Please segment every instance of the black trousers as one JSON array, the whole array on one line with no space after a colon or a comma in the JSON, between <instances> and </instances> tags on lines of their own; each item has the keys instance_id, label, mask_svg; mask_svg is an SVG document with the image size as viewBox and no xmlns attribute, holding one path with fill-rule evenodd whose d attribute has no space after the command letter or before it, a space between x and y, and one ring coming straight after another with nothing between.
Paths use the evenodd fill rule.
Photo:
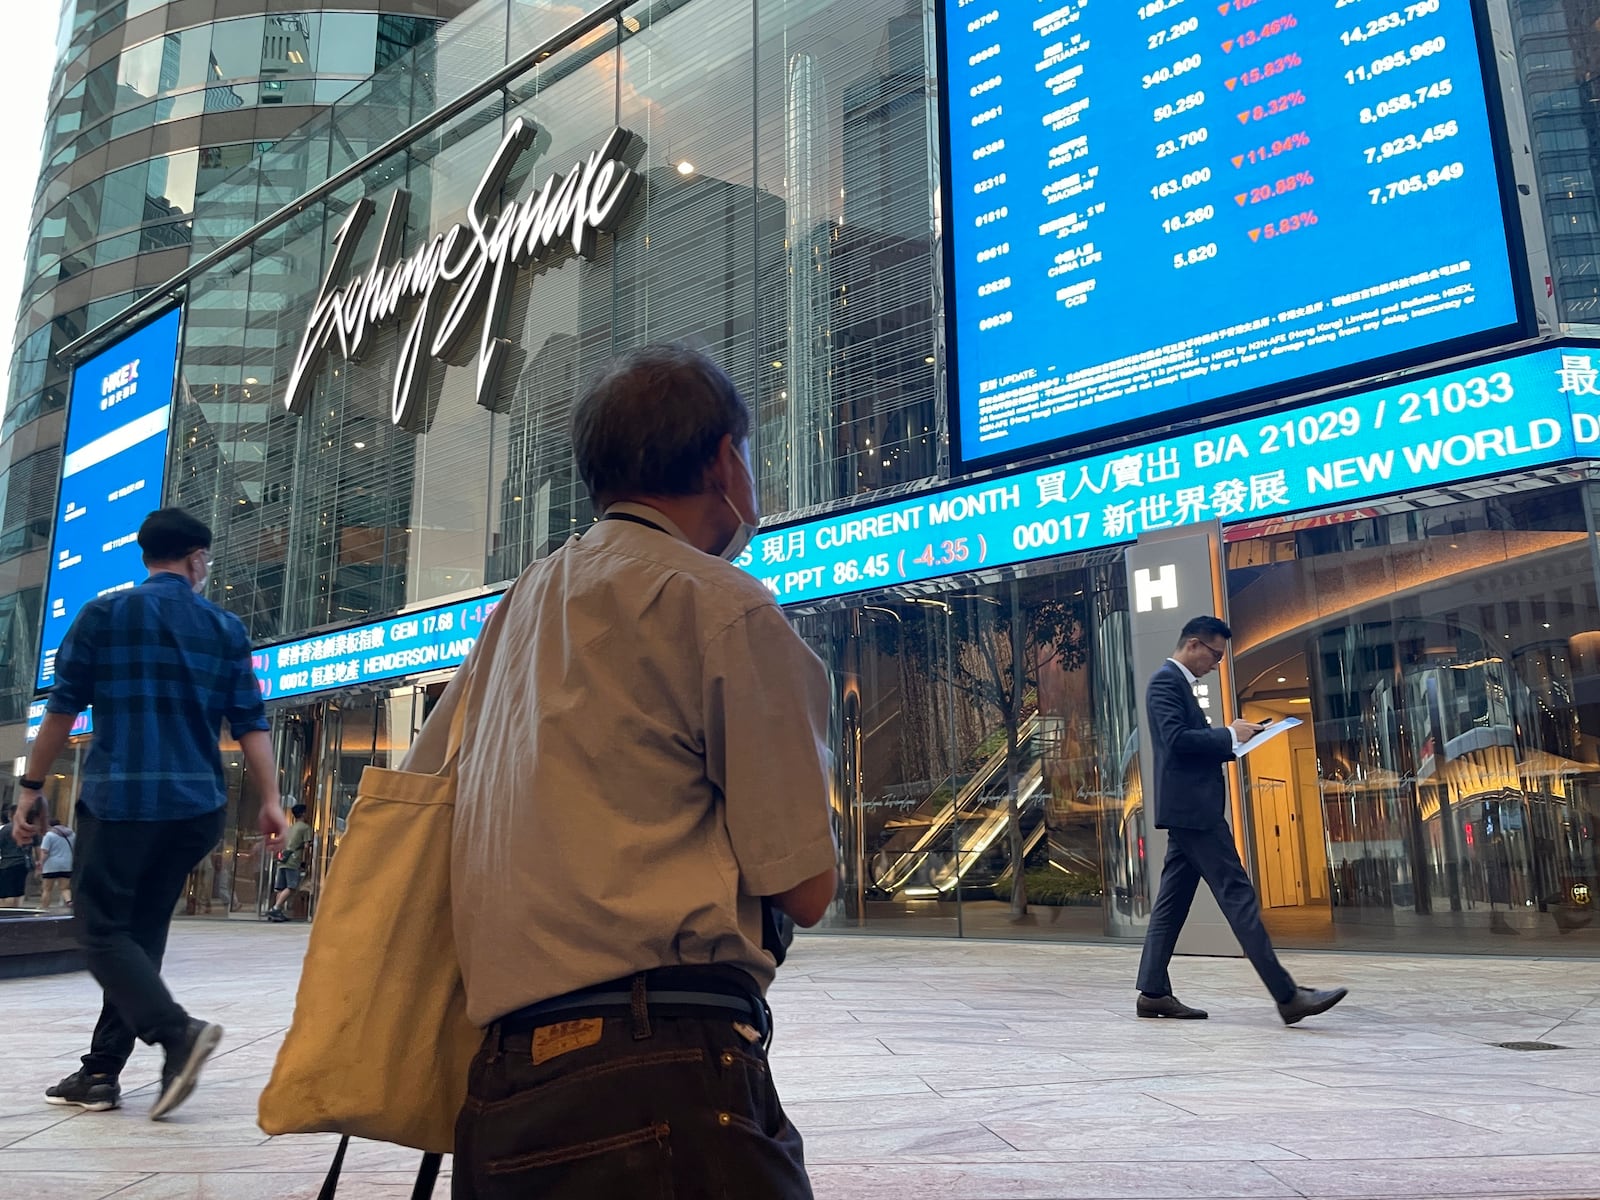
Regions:
<instances>
[{"instance_id":1,"label":"black trousers","mask_svg":"<svg viewBox=\"0 0 1600 1200\"><path fill-rule=\"evenodd\" d=\"M118 1076L134 1050L135 1038L163 1046L184 1036L189 1018L159 976L172 918L191 871L216 845L223 831L224 811L182 820L138 822L100 820L80 807L73 881L75 933L84 950L90 972L104 992L103 1007L88 1054L82 1060L86 1073Z\"/></svg>"},{"instance_id":2,"label":"black trousers","mask_svg":"<svg viewBox=\"0 0 1600 1200\"><path fill-rule=\"evenodd\" d=\"M468 1097L458 1124L453 1171L453 1200L812 1200L801 1138L782 1110L761 1045L723 1016L658 1016L595 1017L569 1020L519 1034L491 1028L471 1071Z\"/></svg>"},{"instance_id":3,"label":"black trousers","mask_svg":"<svg viewBox=\"0 0 1600 1200\"><path fill-rule=\"evenodd\" d=\"M1201 878L1206 881L1240 945L1275 1001L1283 1003L1295 995L1295 983L1276 955L1261 921L1259 897L1239 858L1231 828L1225 822L1210 830L1168 829L1168 847L1156 902L1147 931L1138 977L1138 990L1150 996L1166 996L1172 991L1168 968Z\"/></svg>"}]
</instances>

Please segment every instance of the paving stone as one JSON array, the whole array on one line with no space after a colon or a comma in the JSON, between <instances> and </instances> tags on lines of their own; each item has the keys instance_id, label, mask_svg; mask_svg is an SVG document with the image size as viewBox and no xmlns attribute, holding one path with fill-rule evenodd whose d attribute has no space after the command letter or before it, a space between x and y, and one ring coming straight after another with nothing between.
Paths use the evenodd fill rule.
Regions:
<instances>
[{"instance_id":1,"label":"paving stone","mask_svg":"<svg viewBox=\"0 0 1600 1200\"><path fill-rule=\"evenodd\" d=\"M833 936L802 936L771 997L778 1024L772 1066L791 1118L807 1137L818 1200L1247 1200L1568 1200L1600 1194L1600 961L1291 953L1283 958L1299 979L1351 987L1351 999L1330 1013L1287 1030L1244 961L1182 959L1173 967L1180 996L1213 1012L1208 1022L1142 1022L1132 1016L1137 947ZM167 1123L147 1122L161 1062L142 1048L125 1074L125 1110L85 1115L43 1105L42 1089L74 1068L98 1012L98 992L86 975L0 982L0 1012L38 1015L0 1060L0 1196L48 1200L312 1200L334 1148L331 1136L267 1139L255 1125L256 1104L290 1017L306 930L194 921L175 926L166 975L184 1005L230 1031L193 1100ZM347 1166L340 1200L405 1200L415 1152L357 1144ZM1508 1040L1553 1040L1567 1050L1524 1054L1494 1047Z\"/></svg>"}]
</instances>

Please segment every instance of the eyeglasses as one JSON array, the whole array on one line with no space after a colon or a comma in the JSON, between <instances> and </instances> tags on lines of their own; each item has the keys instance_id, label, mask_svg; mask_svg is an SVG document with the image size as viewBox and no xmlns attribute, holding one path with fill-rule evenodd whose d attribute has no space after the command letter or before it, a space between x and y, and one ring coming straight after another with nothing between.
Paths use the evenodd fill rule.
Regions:
<instances>
[{"instance_id":1,"label":"eyeglasses","mask_svg":"<svg viewBox=\"0 0 1600 1200\"><path fill-rule=\"evenodd\" d=\"M1220 663L1226 655L1226 646L1219 648L1203 642L1198 643L1209 652L1213 657L1214 661Z\"/></svg>"}]
</instances>

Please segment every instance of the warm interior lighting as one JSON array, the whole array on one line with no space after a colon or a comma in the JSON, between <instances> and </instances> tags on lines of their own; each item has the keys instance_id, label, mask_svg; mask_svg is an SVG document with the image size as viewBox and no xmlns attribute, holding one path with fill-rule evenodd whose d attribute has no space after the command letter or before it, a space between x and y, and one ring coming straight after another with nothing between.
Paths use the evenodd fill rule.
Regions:
<instances>
[{"instance_id":1,"label":"warm interior lighting","mask_svg":"<svg viewBox=\"0 0 1600 1200\"><path fill-rule=\"evenodd\" d=\"M255 377L246 377L243 382L247 385L256 385L259 380Z\"/></svg>"},{"instance_id":2,"label":"warm interior lighting","mask_svg":"<svg viewBox=\"0 0 1600 1200\"><path fill-rule=\"evenodd\" d=\"M686 177L692 176L696 173L696 169L693 163L688 160L682 160L677 165L677 170L680 175Z\"/></svg>"},{"instance_id":3,"label":"warm interior lighting","mask_svg":"<svg viewBox=\"0 0 1600 1200\"><path fill-rule=\"evenodd\" d=\"M353 443L355 449L359 450L366 448L366 443L363 441L357 441Z\"/></svg>"}]
</instances>

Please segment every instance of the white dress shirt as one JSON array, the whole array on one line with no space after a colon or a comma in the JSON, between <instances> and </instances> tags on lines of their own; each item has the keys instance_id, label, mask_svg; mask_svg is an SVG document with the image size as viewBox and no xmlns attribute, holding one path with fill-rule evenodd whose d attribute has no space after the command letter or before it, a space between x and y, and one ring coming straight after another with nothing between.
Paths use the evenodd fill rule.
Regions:
<instances>
[{"instance_id":1,"label":"white dress shirt","mask_svg":"<svg viewBox=\"0 0 1600 1200\"><path fill-rule=\"evenodd\" d=\"M1198 685L1199 679L1181 662L1173 657L1167 660L1178 667L1188 683L1191 689ZM1236 754L1242 742L1230 723L1227 727L1233 745L1233 749Z\"/></svg>"}]
</instances>

